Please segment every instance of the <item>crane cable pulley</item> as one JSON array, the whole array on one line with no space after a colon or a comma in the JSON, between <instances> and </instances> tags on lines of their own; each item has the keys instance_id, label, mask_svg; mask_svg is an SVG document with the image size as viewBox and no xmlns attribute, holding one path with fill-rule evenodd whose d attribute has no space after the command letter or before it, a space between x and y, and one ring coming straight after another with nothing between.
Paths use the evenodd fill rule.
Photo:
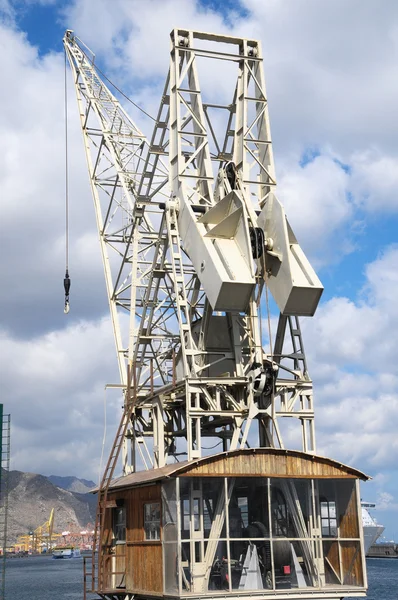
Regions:
<instances>
[{"instance_id":1,"label":"crane cable pulley","mask_svg":"<svg viewBox=\"0 0 398 600\"><path fill-rule=\"evenodd\" d=\"M64 285L65 297L64 314L68 314L70 309L69 298L69 294L71 283L69 272L69 214L68 181L68 116L67 93L67 64L66 49L64 52L64 106L65 128L65 239L66 243L65 252L65 268Z\"/></svg>"}]
</instances>

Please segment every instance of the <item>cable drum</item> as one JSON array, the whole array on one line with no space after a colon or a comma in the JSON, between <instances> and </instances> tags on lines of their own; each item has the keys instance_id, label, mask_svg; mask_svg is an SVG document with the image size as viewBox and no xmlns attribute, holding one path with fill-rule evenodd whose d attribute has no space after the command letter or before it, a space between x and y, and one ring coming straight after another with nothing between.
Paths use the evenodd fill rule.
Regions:
<instances>
[{"instance_id":1,"label":"cable drum","mask_svg":"<svg viewBox=\"0 0 398 600\"><path fill-rule=\"evenodd\" d=\"M274 560L275 572L279 571L280 572L284 566L290 566L292 558L291 545L289 541L283 539L279 540L273 542L273 554Z\"/></svg>"},{"instance_id":2,"label":"cable drum","mask_svg":"<svg viewBox=\"0 0 398 600\"><path fill-rule=\"evenodd\" d=\"M272 366L265 367L258 363L253 363L252 367L248 374L249 385L250 385L253 391L255 398L263 395L268 396L272 394L276 372Z\"/></svg>"},{"instance_id":3,"label":"cable drum","mask_svg":"<svg viewBox=\"0 0 398 600\"><path fill-rule=\"evenodd\" d=\"M267 382L266 374L260 364L257 367L255 363L252 369L248 375L249 382L255 397L260 396L263 392Z\"/></svg>"},{"instance_id":4,"label":"cable drum","mask_svg":"<svg viewBox=\"0 0 398 600\"><path fill-rule=\"evenodd\" d=\"M262 257L264 250L265 240L264 231L259 227L250 227L249 229L250 239L253 259L257 259Z\"/></svg>"}]
</instances>

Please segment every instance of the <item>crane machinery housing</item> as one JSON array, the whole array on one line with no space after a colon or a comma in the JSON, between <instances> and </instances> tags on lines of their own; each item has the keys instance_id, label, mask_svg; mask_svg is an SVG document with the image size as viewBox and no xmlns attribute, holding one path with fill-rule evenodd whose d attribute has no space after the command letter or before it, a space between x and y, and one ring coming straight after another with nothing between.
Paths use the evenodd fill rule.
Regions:
<instances>
[{"instance_id":1,"label":"crane machinery housing","mask_svg":"<svg viewBox=\"0 0 398 600\"><path fill-rule=\"evenodd\" d=\"M277 193L261 47L257 40L179 29L171 31L170 66L151 137L147 139L104 83L92 53L72 31L66 31L63 44L73 74L96 217L124 401L124 409L99 489L90 589L105 599L164 598L313 598L330 600L349 596L365 596L367 585L358 481L368 477L357 470L316 454L312 382L308 372L299 317L314 315L323 287L296 239ZM271 335L270 294L280 311L276 333ZM123 475L114 479L119 454L123 462Z\"/></svg>"}]
</instances>

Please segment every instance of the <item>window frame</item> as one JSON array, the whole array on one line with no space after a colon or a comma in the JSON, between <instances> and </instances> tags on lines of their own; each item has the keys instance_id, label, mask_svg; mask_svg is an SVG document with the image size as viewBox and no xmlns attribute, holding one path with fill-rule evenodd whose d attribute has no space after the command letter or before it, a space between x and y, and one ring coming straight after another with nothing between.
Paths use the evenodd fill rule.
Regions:
<instances>
[{"instance_id":1,"label":"window frame","mask_svg":"<svg viewBox=\"0 0 398 600\"><path fill-rule=\"evenodd\" d=\"M152 502L143 502L143 525L144 541L151 542L161 542L161 501L155 501L157 502L150 501ZM147 525L151 526L151 525L155 524L154 532L156 537L148 537ZM154 507L149 509L149 517L153 517L153 511L157 511L158 518L147 518L147 507ZM149 535L152 533L149 531Z\"/></svg>"},{"instance_id":2,"label":"window frame","mask_svg":"<svg viewBox=\"0 0 398 600\"><path fill-rule=\"evenodd\" d=\"M126 542L127 517L126 512L126 507L123 505L114 507L112 511L112 526L113 540L115 544L125 544ZM122 515L122 518L119 523L118 515ZM122 532L122 536L120 538L120 531Z\"/></svg>"},{"instance_id":3,"label":"window frame","mask_svg":"<svg viewBox=\"0 0 398 600\"><path fill-rule=\"evenodd\" d=\"M337 504L335 499L329 499L325 497L320 497L320 514L321 528L322 538L337 538L338 536ZM327 514L322 513L324 509ZM334 517L332 512L334 509Z\"/></svg>"}]
</instances>

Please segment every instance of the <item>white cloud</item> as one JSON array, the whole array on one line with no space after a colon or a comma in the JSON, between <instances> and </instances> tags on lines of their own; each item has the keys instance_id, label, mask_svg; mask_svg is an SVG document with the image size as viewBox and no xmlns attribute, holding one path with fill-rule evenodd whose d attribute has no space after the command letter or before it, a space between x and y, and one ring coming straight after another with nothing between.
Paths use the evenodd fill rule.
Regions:
<instances>
[{"instance_id":1,"label":"white cloud","mask_svg":"<svg viewBox=\"0 0 398 600\"><path fill-rule=\"evenodd\" d=\"M0 180L2 215L0 226L0 241L2 257L7 256L7 261L2 262L2 282L0 297L5 317L3 326L24 335L61 324L63 295L62 282L65 270L65 176L64 67L62 54L47 54L42 57L28 42L25 35L11 28L0 24L0 67L3 85L8 93L0 96L0 136L3 142L3 159L0 164ZM71 295L75 308L80 307L80 312L71 312L71 318L89 315L86 303L90 301L91 317L95 317L104 305L99 299L103 290L102 275L99 252L94 258L87 241L95 235L96 229L74 92L71 87L69 103L69 144L70 264L72 283ZM34 311L37 318L31 318Z\"/></svg>"},{"instance_id":2,"label":"white cloud","mask_svg":"<svg viewBox=\"0 0 398 600\"><path fill-rule=\"evenodd\" d=\"M387 492L380 492L377 497L377 509L382 511L389 510L398 511L398 502L393 500L395 500L393 495L392 495Z\"/></svg>"},{"instance_id":3,"label":"white cloud","mask_svg":"<svg viewBox=\"0 0 398 600\"><path fill-rule=\"evenodd\" d=\"M228 29L220 15L210 9L200 8L199 3L182 0L149 0L145 2L138 0L116 0L111 4L105 0L87 0L77 2L65 8L65 17L73 27L77 35L90 46L94 52L101 53L108 63L138 78L159 77L164 80L168 71L169 57L170 31L176 27L184 27L198 30L226 32Z\"/></svg>"},{"instance_id":4,"label":"white cloud","mask_svg":"<svg viewBox=\"0 0 398 600\"><path fill-rule=\"evenodd\" d=\"M252 11L251 20L245 24L246 34L263 39L274 141L283 148L292 142L299 146L330 143L338 153L350 154L360 147L368 147L376 144L396 154L398 87L396 68L398 57L397 31L398 5L394 0L386 1L380 5L368 0L320 2L316 0L305 0L287 3L282 0L267 2L260 0L244 0L244 5Z\"/></svg>"},{"instance_id":5,"label":"white cloud","mask_svg":"<svg viewBox=\"0 0 398 600\"><path fill-rule=\"evenodd\" d=\"M350 250L350 245L341 233L352 217L353 211L348 195L349 176L337 161L327 155L320 155L310 162L301 167L296 161L289 161L284 164L277 191L278 195L285 207L288 218L298 237L300 243L311 256L316 267L326 262L335 262Z\"/></svg>"},{"instance_id":6,"label":"white cloud","mask_svg":"<svg viewBox=\"0 0 398 600\"><path fill-rule=\"evenodd\" d=\"M374 149L370 149L353 155L350 162L352 168L351 183L351 189L356 202L367 210L372 213L380 214L380 212L398 212L398 157L384 155L378 150Z\"/></svg>"},{"instance_id":7,"label":"white cloud","mask_svg":"<svg viewBox=\"0 0 398 600\"><path fill-rule=\"evenodd\" d=\"M397 295L398 291L398 272L397 268L398 262L398 244L393 244L382 252L376 260L366 266L366 271L367 282L364 290L367 294L370 302L375 306L379 306L386 314L394 318L394 322L397 323L398 313Z\"/></svg>"},{"instance_id":8,"label":"white cloud","mask_svg":"<svg viewBox=\"0 0 398 600\"><path fill-rule=\"evenodd\" d=\"M116 357L111 352L113 348L110 319L106 318L96 322L81 322L61 331L56 331L28 340L16 340L3 332L0 338L0 351L2 358L2 385L5 401L12 415L12 438L14 468L47 474L51 471L66 475L75 472L77 461L87 477L92 476L91 468L98 468L104 420L103 411L105 383L116 383L118 379ZM121 396L108 395L109 411L110 442L120 415Z\"/></svg>"},{"instance_id":9,"label":"white cloud","mask_svg":"<svg viewBox=\"0 0 398 600\"><path fill-rule=\"evenodd\" d=\"M395 267L398 263L398 247L390 246L365 268L366 282L356 301L336 297L321 305L315 317L304 322L305 343L311 374L315 382L318 447L323 454L340 458L344 462L353 464L371 474L375 471L396 469L396 458L398 451L398 440L396 435L398 420L398 377L396 373L396 357L398 349L398 313L392 300L398 293L398 280Z\"/></svg>"},{"instance_id":10,"label":"white cloud","mask_svg":"<svg viewBox=\"0 0 398 600\"><path fill-rule=\"evenodd\" d=\"M135 77L139 88L149 77L156 77L154 83L161 86L165 78L169 60L169 32L176 26L221 33L226 32L263 41L265 68L275 145L279 155L283 153L287 145L297 148L328 143L341 155L351 154L361 147L385 147L393 155L396 151L397 126L395 117L398 100L398 84L396 73L398 54L397 32L398 8L394 0L386 0L381 8L369 0L353 0L349 5L343 0L320 3L316 0L305 0L287 5L283 0L243 0L241 4L250 11L246 19L224 7L218 12L193 1L181 0L116 0L110 4L105 0L80 0L65 8L65 25L71 28L112 68L117 68L119 81ZM220 86L214 80L215 91Z\"/></svg>"},{"instance_id":11,"label":"white cloud","mask_svg":"<svg viewBox=\"0 0 398 600\"><path fill-rule=\"evenodd\" d=\"M398 260L398 247L392 244L375 261L367 265L365 272L366 280L363 290L359 290L357 302L343 297L335 297L321 305L314 320L305 322L304 327L315 342L311 354L316 361L330 361L339 366L347 365L360 367L365 371L372 372L377 371L382 373L389 370L394 373L398 334L398 315L397 304L394 300L398 293L398 277L396 271ZM377 356L377 360L370 360L370 352L372 358Z\"/></svg>"}]
</instances>

